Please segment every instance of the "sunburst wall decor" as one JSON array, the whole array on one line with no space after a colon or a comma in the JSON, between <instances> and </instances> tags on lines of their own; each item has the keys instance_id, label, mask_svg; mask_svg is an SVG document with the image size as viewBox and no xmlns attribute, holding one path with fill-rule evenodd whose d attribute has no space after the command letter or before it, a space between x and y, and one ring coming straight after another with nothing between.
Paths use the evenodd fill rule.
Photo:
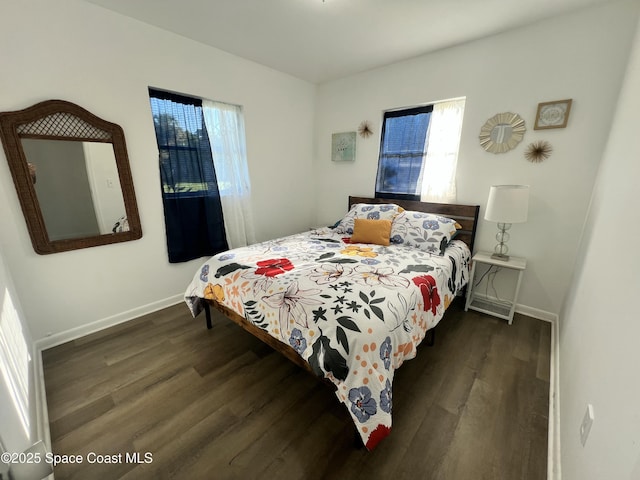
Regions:
<instances>
[{"instance_id":1,"label":"sunburst wall decor","mask_svg":"<svg viewBox=\"0 0 640 480\"><path fill-rule=\"evenodd\" d=\"M528 145L524 155L527 160L533 163L539 163L549 158L553 150L551 144L546 141L542 140L540 141L534 142Z\"/></svg>"},{"instance_id":2,"label":"sunburst wall decor","mask_svg":"<svg viewBox=\"0 0 640 480\"><path fill-rule=\"evenodd\" d=\"M500 154L505 153L515 148L522 139L526 130L525 122L518 114L510 112L504 112L495 115L489 119L482 127L479 136L481 146L488 152L496 154Z\"/></svg>"},{"instance_id":3,"label":"sunburst wall decor","mask_svg":"<svg viewBox=\"0 0 640 480\"><path fill-rule=\"evenodd\" d=\"M368 121L365 120L359 125L358 130L359 135L364 138L367 138L372 135L373 132Z\"/></svg>"}]
</instances>

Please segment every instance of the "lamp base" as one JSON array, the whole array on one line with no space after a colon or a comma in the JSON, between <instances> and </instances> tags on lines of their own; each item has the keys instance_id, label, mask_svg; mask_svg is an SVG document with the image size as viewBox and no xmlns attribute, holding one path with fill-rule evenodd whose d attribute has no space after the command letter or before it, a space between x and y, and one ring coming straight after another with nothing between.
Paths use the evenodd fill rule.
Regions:
<instances>
[{"instance_id":1,"label":"lamp base","mask_svg":"<svg viewBox=\"0 0 640 480\"><path fill-rule=\"evenodd\" d=\"M499 243L494 247L494 253L490 258L496 259L507 262L509 260L509 256L507 254L509 250L507 243L510 237L509 233L507 232L511 227L511 223L498 223L497 225L499 230L496 235L496 239Z\"/></svg>"}]
</instances>

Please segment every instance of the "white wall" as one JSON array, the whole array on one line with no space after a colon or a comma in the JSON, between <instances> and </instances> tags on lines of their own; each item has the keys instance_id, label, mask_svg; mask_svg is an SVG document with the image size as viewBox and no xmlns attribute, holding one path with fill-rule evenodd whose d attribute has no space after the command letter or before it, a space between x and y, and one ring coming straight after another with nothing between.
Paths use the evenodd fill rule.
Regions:
<instances>
[{"instance_id":1,"label":"white wall","mask_svg":"<svg viewBox=\"0 0 640 480\"><path fill-rule=\"evenodd\" d=\"M640 385L639 380L640 350L638 346L640 327L635 301L640 290L640 257L637 251L637 239L640 235L640 226L637 221L638 183L640 176L640 141L637 116L640 108L640 28L639 24L624 84L610 131L609 141L602 160L578 257L575 275L561 318L560 329L560 404L562 460L562 478L567 480L640 479ZM585 447L580 445L579 428L588 402L594 405L595 420Z\"/></svg>"},{"instance_id":2,"label":"white wall","mask_svg":"<svg viewBox=\"0 0 640 480\"><path fill-rule=\"evenodd\" d=\"M45 256L34 254L3 151L0 155L0 245L12 275L34 340L75 328L84 333L88 324L125 319L178 300L200 262L170 265L167 260L156 143L146 87L153 86L244 106L248 156L257 239L262 240L306 229L309 225L313 209L312 189L313 121L315 86L275 71L81 1L3 0L0 18L0 111L18 110L47 99L63 99L77 103L102 118L121 125L125 133L144 235L141 240Z\"/></svg>"},{"instance_id":3,"label":"white wall","mask_svg":"<svg viewBox=\"0 0 640 480\"><path fill-rule=\"evenodd\" d=\"M4 254L0 249L0 427L0 442L8 452L22 452L38 440L37 412L34 370L34 356L32 346L32 339L10 274L5 265ZM27 391L25 396L21 386L26 386Z\"/></svg>"},{"instance_id":4,"label":"white wall","mask_svg":"<svg viewBox=\"0 0 640 480\"><path fill-rule=\"evenodd\" d=\"M382 114L385 109L416 105L454 97L467 96L457 175L458 203L480 204L483 216L490 185L501 183L531 184L529 222L512 226L511 254L526 256L529 262L523 281L519 302L541 316L553 318L560 310L569 283L575 255L597 168L606 140L638 13L638 2L623 1L592 8L390 66L321 85L318 92L316 123L316 154L314 169L317 180L318 224L333 222L345 212L347 194L372 195L374 191ZM484 152L477 141L480 128L488 118L502 111L517 112L526 120L527 131L521 144L509 153L496 155ZM333 164L330 159L331 132L355 131L362 120L372 121L375 134L367 139L357 138L357 160L350 164ZM567 129L533 131L537 102L573 98L572 112ZM554 149L551 158L542 164L533 164L523 159L526 145L541 139L549 141ZM494 249L496 225L482 220L475 249Z\"/></svg>"}]
</instances>

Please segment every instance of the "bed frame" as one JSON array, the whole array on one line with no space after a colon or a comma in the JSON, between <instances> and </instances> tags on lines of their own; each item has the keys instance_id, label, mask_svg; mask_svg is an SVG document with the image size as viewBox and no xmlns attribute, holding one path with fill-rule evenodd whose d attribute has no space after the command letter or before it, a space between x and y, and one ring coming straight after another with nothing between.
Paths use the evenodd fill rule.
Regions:
<instances>
[{"instance_id":1,"label":"bed frame","mask_svg":"<svg viewBox=\"0 0 640 480\"><path fill-rule=\"evenodd\" d=\"M408 210L437 214L456 220L463 228L457 232L456 238L465 242L473 253L479 210L479 205L466 205L430 203L416 201L349 196L348 211L354 203L394 203ZM206 324L208 329L212 328L211 314L209 306L213 307L239 326L283 355L301 368L316 376L308 363L290 346L276 339L263 330L255 326L239 314L214 300L206 300L205 305ZM327 380L322 379L335 390L335 385Z\"/></svg>"}]
</instances>

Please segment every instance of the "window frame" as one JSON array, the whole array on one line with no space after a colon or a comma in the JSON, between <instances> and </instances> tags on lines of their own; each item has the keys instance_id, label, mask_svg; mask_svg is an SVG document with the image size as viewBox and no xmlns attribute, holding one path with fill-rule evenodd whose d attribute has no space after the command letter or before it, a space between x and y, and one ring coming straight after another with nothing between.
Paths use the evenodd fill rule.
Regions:
<instances>
[{"instance_id":1,"label":"window frame","mask_svg":"<svg viewBox=\"0 0 640 480\"><path fill-rule=\"evenodd\" d=\"M426 104L420 106L383 111L383 119L381 131L376 179L374 190L376 197L381 198L411 200L420 200L420 192L413 194L408 193L386 192L378 190L379 182L382 170L381 165L385 142L385 136L387 128L387 119L391 118L406 117L426 113L433 113L434 104ZM420 184L421 182L424 159L426 155L426 148L423 148L420 173L417 183ZM430 117L425 132L425 144L431 118Z\"/></svg>"}]
</instances>

